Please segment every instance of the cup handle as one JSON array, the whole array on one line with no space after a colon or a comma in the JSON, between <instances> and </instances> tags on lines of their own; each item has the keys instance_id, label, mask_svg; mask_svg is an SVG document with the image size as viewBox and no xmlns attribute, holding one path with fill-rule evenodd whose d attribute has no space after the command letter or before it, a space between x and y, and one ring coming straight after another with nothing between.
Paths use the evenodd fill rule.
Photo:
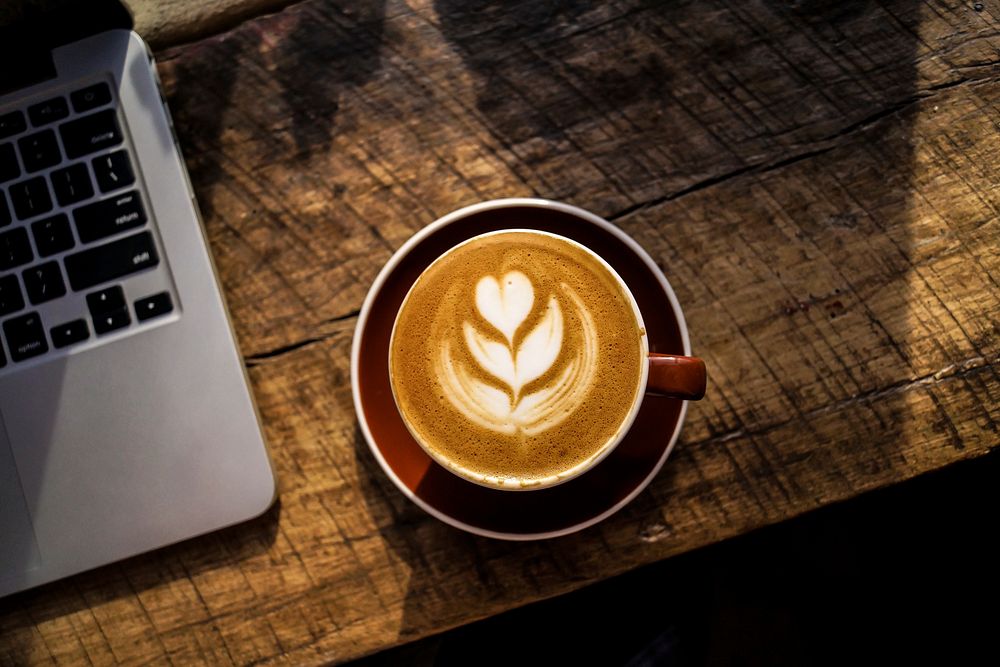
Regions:
<instances>
[{"instance_id":1,"label":"cup handle","mask_svg":"<svg viewBox=\"0 0 1000 667\"><path fill-rule=\"evenodd\" d=\"M647 386L647 393L662 395L687 400L698 400L704 397L706 386L707 378L705 362L700 358L656 353L650 352L649 357L649 370Z\"/></svg>"}]
</instances>

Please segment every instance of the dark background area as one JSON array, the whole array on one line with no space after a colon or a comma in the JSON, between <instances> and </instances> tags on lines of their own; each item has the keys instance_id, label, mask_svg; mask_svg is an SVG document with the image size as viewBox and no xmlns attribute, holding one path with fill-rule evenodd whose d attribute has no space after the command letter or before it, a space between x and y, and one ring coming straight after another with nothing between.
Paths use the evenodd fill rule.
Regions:
<instances>
[{"instance_id":1,"label":"dark background area","mask_svg":"<svg viewBox=\"0 0 1000 667\"><path fill-rule=\"evenodd\" d=\"M1000 452L976 459L723 543L652 565L558 598L544 601L354 662L355 667L399 665L702 665L840 665L883 664L1000 665L996 531L1000 492Z\"/></svg>"}]
</instances>

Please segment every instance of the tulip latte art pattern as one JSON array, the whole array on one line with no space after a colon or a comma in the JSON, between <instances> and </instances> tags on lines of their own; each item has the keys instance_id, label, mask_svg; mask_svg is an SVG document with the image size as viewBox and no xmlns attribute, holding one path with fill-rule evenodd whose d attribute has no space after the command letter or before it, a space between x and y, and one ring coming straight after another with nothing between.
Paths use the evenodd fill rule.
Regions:
<instances>
[{"instance_id":1,"label":"tulip latte art pattern","mask_svg":"<svg viewBox=\"0 0 1000 667\"><path fill-rule=\"evenodd\" d=\"M526 391L527 386L553 368L562 350L565 322L559 302L554 295L548 297L543 317L525 337L515 346L515 335L525 322L535 303L535 291L529 278L519 271L512 271L498 280L491 276L480 279L475 289L475 302L479 315L503 335L504 342L493 340L467 320L462 327L464 342L478 366L496 380L500 387L493 386L478 379L452 355L450 341L445 341L436 369L439 379L448 391L444 394L464 416L485 428L505 433L520 431L532 435L557 425L567 418L594 381L598 351L596 327L592 316L578 296L565 284L559 285L581 321L582 341L555 380L532 392Z\"/></svg>"},{"instance_id":2,"label":"tulip latte art pattern","mask_svg":"<svg viewBox=\"0 0 1000 667\"><path fill-rule=\"evenodd\" d=\"M520 231L482 235L449 251L421 274L399 310L390 345L390 379L396 404L410 432L439 461L474 478L499 483L551 479L586 463L616 438L637 400L646 355L641 328L628 295L605 265L586 250L560 237Z\"/></svg>"}]
</instances>

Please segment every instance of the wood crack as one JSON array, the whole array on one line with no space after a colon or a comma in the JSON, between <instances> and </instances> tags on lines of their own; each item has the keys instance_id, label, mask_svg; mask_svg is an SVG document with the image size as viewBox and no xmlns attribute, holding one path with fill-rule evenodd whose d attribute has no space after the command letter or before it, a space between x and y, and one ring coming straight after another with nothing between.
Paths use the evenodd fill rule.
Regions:
<instances>
[{"instance_id":1,"label":"wood crack","mask_svg":"<svg viewBox=\"0 0 1000 667\"><path fill-rule=\"evenodd\" d=\"M771 163L750 165L699 181L687 187L669 194L629 206L607 217L612 222L625 217L639 210L653 207L711 187L749 173L764 173L782 168L803 160L827 153L835 147L828 146L823 148L805 152Z\"/></svg>"},{"instance_id":2,"label":"wood crack","mask_svg":"<svg viewBox=\"0 0 1000 667\"><path fill-rule=\"evenodd\" d=\"M894 115L917 103L930 99L940 92L967 85L981 82L985 80L962 77L956 80L934 85L921 90L903 100L869 115L813 142L818 148L803 152L775 161L752 164L695 182L691 185L671 193L652 199L631 205L606 217L607 220L614 222L641 210L651 208L696 192L704 190L747 174L767 173L789 166L798 162L822 155L834 149L838 145L826 145L863 130L886 118Z\"/></svg>"},{"instance_id":3,"label":"wood crack","mask_svg":"<svg viewBox=\"0 0 1000 667\"><path fill-rule=\"evenodd\" d=\"M801 417L806 420L829 413L839 411L849 406L861 403L873 403L888 397L956 378L967 378L986 371L993 371L996 364L1000 363L1000 353L988 359L981 356L973 357L911 380L900 381L884 387L856 394L823 406L802 413ZM764 425L756 428L734 429L724 433L686 443L687 446L717 445L741 438L764 434L798 420L788 419L783 421Z\"/></svg>"},{"instance_id":4,"label":"wood crack","mask_svg":"<svg viewBox=\"0 0 1000 667\"><path fill-rule=\"evenodd\" d=\"M244 361L247 367L254 367L264 362L313 344L320 343L328 340L340 332L340 329L308 337L268 350L244 356ZM354 310L344 314L321 321L319 325L329 325L347 321L358 317L361 310Z\"/></svg>"}]
</instances>

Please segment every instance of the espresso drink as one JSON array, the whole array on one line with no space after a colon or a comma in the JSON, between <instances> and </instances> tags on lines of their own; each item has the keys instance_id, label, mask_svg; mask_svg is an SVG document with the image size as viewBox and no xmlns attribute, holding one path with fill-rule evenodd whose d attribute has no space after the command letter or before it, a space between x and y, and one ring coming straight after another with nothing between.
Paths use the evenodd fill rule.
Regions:
<instances>
[{"instance_id":1,"label":"espresso drink","mask_svg":"<svg viewBox=\"0 0 1000 667\"><path fill-rule=\"evenodd\" d=\"M417 439L447 465L494 484L529 486L567 474L590 461L617 438L637 402L646 361L644 334L629 297L611 271L587 250L561 237L536 232L512 231L482 235L455 248L431 265L413 286L398 314L390 348L390 377L398 409Z\"/></svg>"}]
</instances>

